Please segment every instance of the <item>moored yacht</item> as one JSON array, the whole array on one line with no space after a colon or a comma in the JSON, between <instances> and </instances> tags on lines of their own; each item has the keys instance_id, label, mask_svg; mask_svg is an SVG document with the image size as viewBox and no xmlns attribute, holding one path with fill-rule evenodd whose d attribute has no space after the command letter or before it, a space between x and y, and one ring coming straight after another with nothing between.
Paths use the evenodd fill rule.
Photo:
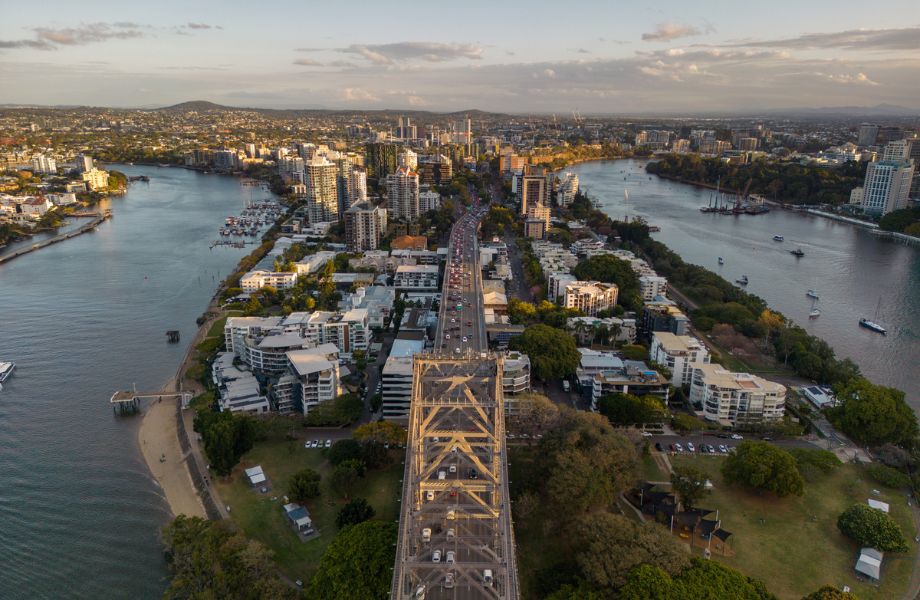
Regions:
<instances>
[{"instance_id":1,"label":"moored yacht","mask_svg":"<svg viewBox=\"0 0 920 600\"><path fill-rule=\"evenodd\" d=\"M12 373L15 368L15 363L11 362L0 362L0 383L4 382Z\"/></svg>"}]
</instances>

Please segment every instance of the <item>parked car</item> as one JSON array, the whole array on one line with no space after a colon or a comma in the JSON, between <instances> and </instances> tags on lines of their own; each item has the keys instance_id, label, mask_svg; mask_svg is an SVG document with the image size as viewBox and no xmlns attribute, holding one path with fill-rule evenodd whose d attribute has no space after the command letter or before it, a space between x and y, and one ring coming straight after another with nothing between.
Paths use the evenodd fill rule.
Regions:
<instances>
[{"instance_id":1,"label":"parked car","mask_svg":"<svg viewBox=\"0 0 920 600\"><path fill-rule=\"evenodd\" d=\"M731 435L731 439L736 440L742 440L744 439L742 435L736 433Z\"/></svg>"},{"instance_id":2,"label":"parked car","mask_svg":"<svg viewBox=\"0 0 920 600\"><path fill-rule=\"evenodd\" d=\"M432 562L436 563L440 563L441 561L441 554L442 556L441 550L434 550L432 554Z\"/></svg>"},{"instance_id":3,"label":"parked car","mask_svg":"<svg viewBox=\"0 0 920 600\"><path fill-rule=\"evenodd\" d=\"M327 439L325 442L325 448L331 448L332 444L332 443L331 439Z\"/></svg>"},{"instance_id":4,"label":"parked car","mask_svg":"<svg viewBox=\"0 0 920 600\"><path fill-rule=\"evenodd\" d=\"M720 444L719 447L719 451L724 454L728 452L727 446L723 444Z\"/></svg>"},{"instance_id":5,"label":"parked car","mask_svg":"<svg viewBox=\"0 0 920 600\"><path fill-rule=\"evenodd\" d=\"M687 450L690 452L696 452L694 444L692 442L688 442L687 445Z\"/></svg>"}]
</instances>

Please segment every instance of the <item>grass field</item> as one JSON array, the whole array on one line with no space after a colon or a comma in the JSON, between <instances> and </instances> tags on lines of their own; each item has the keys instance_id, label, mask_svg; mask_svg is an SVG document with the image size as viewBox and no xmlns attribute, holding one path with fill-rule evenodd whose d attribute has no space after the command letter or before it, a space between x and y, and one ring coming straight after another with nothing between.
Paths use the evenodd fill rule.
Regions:
<instances>
[{"instance_id":1,"label":"grass field","mask_svg":"<svg viewBox=\"0 0 920 600\"><path fill-rule=\"evenodd\" d=\"M711 509L718 509L723 529L732 532L731 545L735 555L715 558L749 575L764 581L771 592L784 599L798 599L826 584L849 585L861 600L899 599L905 592L912 573L915 534L910 511L903 492L884 488L866 478L857 466L848 464L840 467L834 472L806 483L803 497L781 498L759 495L725 484L719 471L723 458L703 456L678 456L671 459L674 466L689 463L705 471L714 485L713 493L700 501L699 505ZM912 549L911 553L901 555L889 554L884 558L881 584L877 586L858 581L853 570L858 552L858 546L838 532L836 522L838 515L854 503L865 503L870 496L887 502L891 505L891 515L901 526ZM879 489L882 496L873 496L872 489ZM667 479L662 473L658 480Z\"/></svg>"},{"instance_id":2,"label":"grass field","mask_svg":"<svg viewBox=\"0 0 920 600\"><path fill-rule=\"evenodd\" d=\"M308 580L316 568L326 548L337 532L335 518L345 501L340 499L329 488L328 479L332 469L321 449L304 449L302 443L283 441L258 442L234 470L230 480L216 483L223 502L231 506L231 518L248 536L263 543L275 553L275 559L284 573L292 579ZM304 467L311 467L322 475L322 495L306 505L320 536L305 542L300 542L283 513L283 497L290 477ZM394 451L394 464L381 470L369 471L356 488L354 497L364 497L376 511L375 519L394 521L398 519L399 482L403 473L402 455ZM262 494L248 484L242 469L261 464L272 486L268 493Z\"/></svg>"}]
</instances>

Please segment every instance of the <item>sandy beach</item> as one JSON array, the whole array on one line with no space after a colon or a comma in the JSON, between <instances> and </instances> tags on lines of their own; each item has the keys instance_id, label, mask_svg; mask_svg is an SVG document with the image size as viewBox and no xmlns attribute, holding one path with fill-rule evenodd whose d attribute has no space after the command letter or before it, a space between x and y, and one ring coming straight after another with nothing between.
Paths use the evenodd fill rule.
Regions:
<instances>
[{"instance_id":1,"label":"sandy beach","mask_svg":"<svg viewBox=\"0 0 920 600\"><path fill-rule=\"evenodd\" d=\"M204 508L197 494L180 448L176 418L176 401L170 397L158 402L153 402L146 408L138 434L138 442L148 467L163 491L173 516L181 514L206 518Z\"/></svg>"}]
</instances>

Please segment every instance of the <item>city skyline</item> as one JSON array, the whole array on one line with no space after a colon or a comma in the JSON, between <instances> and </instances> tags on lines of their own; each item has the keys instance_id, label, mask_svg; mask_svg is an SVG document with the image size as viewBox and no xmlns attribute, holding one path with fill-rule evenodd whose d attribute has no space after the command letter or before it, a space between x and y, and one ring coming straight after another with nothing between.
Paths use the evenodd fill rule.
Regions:
<instances>
[{"instance_id":1,"label":"city skyline","mask_svg":"<svg viewBox=\"0 0 920 600\"><path fill-rule=\"evenodd\" d=\"M42 15L23 11L6 15L0 27L0 103L17 104L157 107L198 99L234 106L268 108L422 109L440 111L479 109L504 112L665 113L732 112L888 104L919 108L920 85L920 12L911 2L894 2L884 11L847 10L840 3L818 2L804 6L787 2L762 8L745 7L728 13L714 3L688 7L675 2L660 3L654 8L623 8L588 2L569 3L564 13L557 7L492 7L478 0L449 16L419 10L415 5L377 5L358 1L345 19L337 6L279 3L257 13L242 3L134 6L105 2L77 5L55 1Z\"/></svg>"}]
</instances>

